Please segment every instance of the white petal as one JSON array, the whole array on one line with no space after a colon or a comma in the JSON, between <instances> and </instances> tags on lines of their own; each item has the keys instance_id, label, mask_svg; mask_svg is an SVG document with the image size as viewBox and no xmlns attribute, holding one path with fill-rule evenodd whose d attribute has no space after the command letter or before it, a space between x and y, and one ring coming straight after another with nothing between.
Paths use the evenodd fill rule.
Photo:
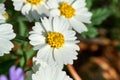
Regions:
<instances>
[{"instance_id":1,"label":"white petal","mask_svg":"<svg viewBox=\"0 0 120 80\"><path fill-rule=\"evenodd\" d=\"M75 2L71 5L76 9L81 8L81 7L85 7L86 3L85 4L85 0L78 0L74 1Z\"/></svg>"},{"instance_id":2,"label":"white petal","mask_svg":"<svg viewBox=\"0 0 120 80\"><path fill-rule=\"evenodd\" d=\"M52 20L46 18L45 16L43 19L41 19L43 25L47 32L52 31L53 31L52 25L50 21Z\"/></svg>"},{"instance_id":3,"label":"white petal","mask_svg":"<svg viewBox=\"0 0 120 80\"><path fill-rule=\"evenodd\" d=\"M71 25L75 31L78 31L76 32L81 33L88 30L86 26L82 23L73 18L69 20Z\"/></svg>"},{"instance_id":4,"label":"white petal","mask_svg":"<svg viewBox=\"0 0 120 80\"><path fill-rule=\"evenodd\" d=\"M36 10L40 16L41 17L49 16L50 14L49 10L44 6L46 5L37 5L39 6L35 6L37 7Z\"/></svg>"},{"instance_id":5,"label":"white petal","mask_svg":"<svg viewBox=\"0 0 120 80\"><path fill-rule=\"evenodd\" d=\"M75 37L76 32L72 30L70 30L63 32L64 36L64 37L66 41L73 40L73 41L77 39L77 37Z\"/></svg>"},{"instance_id":6,"label":"white petal","mask_svg":"<svg viewBox=\"0 0 120 80\"><path fill-rule=\"evenodd\" d=\"M66 2L69 4L72 4L74 0L58 0L59 3Z\"/></svg>"},{"instance_id":7,"label":"white petal","mask_svg":"<svg viewBox=\"0 0 120 80\"><path fill-rule=\"evenodd\" d=\"M29 14L30 8L31 10L31 6L28 2L27 4L23 6L22 10L22 14L25 14L23 15L28 14Z\"/></svg>"},{"instance_id":8,"label":"white petal","mask_svg":"<svg viewBox=\"0 0 120 80\"><path fill-rule=\"evenodd\" d=\"M50 16L54 17L59 16L60 16L60 12L59 9L51 9L50 12Z\"/></svg>"},{"instance_id":9,"label":"white petal","mask_svg":"<svg viewBox=\"0 0 120 80\"><path fill-rule=\"evenodd\" d=\"M40 19L40 14L38 14L37 7L36 6L32 6L30 13L33 18L33 19L38 20Z\"/></svg>"},{"instance_id":10,"label":"white petal","mask_svg":"<svg viewBox=\"0 0 120 80\"><path fill-rule=\"evenodd\" d=\"M23 6L23 5L25 1L26 0L12 0L13 2L13 3L15 10L20 11Z\"/></svg>"},{"instance_id":11,"label":"white petal","mask_svg":"<svg viewBox=\"0 0 120 80\"><path fill-rule=\"evenodd\" d=\"M92 21L90 21L92 14L93 13L89 12L87 8L80 8L82 9L77 9L76 11L76 15L74 17L79 21L86 23L90 23Z\"/></svg>"},{"instance_id":12,"label":"white petal","mask_svg":"<svg viewBox=\"0 0 120 80\"><path fill-rule=\"evenodd\" d=\"M14 9L18 11L20 11L23 6L23 3L15 2L12 4L14 5Z\"/></svg>"},{"instance_id":13,"label":"white petal","mask_svg":"<svg viewBox=\"0 0 120 80\"><path fill-rule=\"evenodd\" d=\"M55 59L55 62L59 64L64 64L64 58L62 54L63 54L60 50L56 49L54 49L54 54L53 55Z\"/></svg>"},{"instance_id":14,"label":"white petal","mask_svg":"<svg viewBox=\"0 0 120 80\"><path fill-rule=\"evenodd\" d=\"M75 1L73 0L66 0L66 3L67 1L70 5Z\"/></svg>"},{"instance_id":15,"label":"white petal","mask_svg":"<svg viewBox=\"0 0 120 80\"><path fill-rule=\"evenodd\" d=\"M67 31L68 31L68 30L70 26L67 20L66 20L61 17L54 17L53 22L53 27L54 31L58 32L63 33Z\"/></svg>"},{"instance_id":16,"label":"white petal","mask_svg":"<svg viewBox=\"0 0 120 80\"><path fill-rule=\"evenodd\" d=\"M0 23L5 23L6 18L1 14L0 15Z\"/></svg>"},{"instance_id":17,"label":"white petal","mask_svg":"<svg viewBox=\"0 0 120 80\"><path fill-rule=\"evenodd\" d=\"M76 52L75 48L72 47L72 48L69 47L67 46L63 46L62 48L59 49L57 49L54 51L55 58L57 63L58 62L59 64L73 64L73 61L74 59L77 59L76 55L77 55L77 52ZM73 49L72 48L73 48Z\"/></svg>"},{"instance_id":18,"label":"white petal","mask_svg":"<svg viewBox=\"0 0 120 80\"><path fill-rule=\"evenodd\" d=\"M88 9L89 8L86 7L82 8L76 9L76 15L87 13L89 13Z\"/></svg>"},{"instance_id":19,"label":"white petal","mask_svg":"<svg viewBox=\"0 0 120 80\"><path fill-rule=\"evenodd\" d=\"M5 9L5 5L2 3L0 3L0 14L4 14L6 12Z\"/></svg>"},{"instance_id":20,"label":"white petal","mask_svg":"<svg viewBox=\"0 0 120 80\"><path fill-rule=\"evenodd\" d=\"M47 45L43 43L40 43L42 44L36 45L32 48L35 50L38 50L44 47L45 46Z\"/></svg>"},{"instance_id":21,"label":"white petal","mask_svg":"<svg viewBox=\"0 0 120 80\"><path fill-rule=\"evenodd\" d=\"M32 79L35 80L39 80L37 79L44 80L73 80L68 76L67 76L65 72L60 69L57 65L54 65L52 66L48 64L49 65L44 66L46 67L40 66L38 71L32 75ZM42 65L42 64L41 63L41 65Z\"/></svg>"},{"instance_id":22,"label":"white petal","mask_svg":"<svg viewBox=\"0 0 120 80\"><path fill-rule=\"evenodd\" d=\"M48 0L47 3L48 7L51 9L52 8L53 9L58 8L59 5L58 4L56 1L57 0Z\"/></svg>"},{"instance_id":23,"label":"white petal","mask_svg":"<svg viewBox=\"0 0 120 80\"><path fill-rule=\"evenodd\" d=\"M9 53L14 46L9 40L4 39L0 38L0 56L4 55L2 54L5 53Z\"/></svg>"},{"instance_id":24,"label":"white petal","mask_svg":"<svg viewBox=\"0 0 120 80\"><path fill-rule=\"evenodd\" d=\"M80 47L78 45L71 41L72 42L66 42L64 46L69 48L69 50L79 51L80 49Z\"/></svg>"},{"instance_id":25,"label":"white petal","mask_svg":"<svg viewBox=\"0 0 120 80\"><path fill-rule=\"evenodd\" d=\"M42 24L39 22L35 22L35 26L32 27L33 31L30 32L30 34L40 34L41 36L42 32L46 32L45 31L43 28Z\"/></svg>"},{"instance_id":26,"label":"white petal","mask_svg":"<svg viewBox=\"0 0 120 80\"><path fill-rule=\"evenodd\" d=\"M31 39L30 43L33 45L45 44L45 37L41 35L35 34L33 34L29 36L30 41Z\"/></svg>"},{"instance_id":27,"label":"white petal","mask_svg":"<svg viewBox=\"0 0 120 80\"><path fill-rule=\"evenodd\" d=\"M87 23L91 23L90 19L91 21L91 14L92 16L91 12L89 15L83 14L77 15L76 14L75 19L81 22Z\"/></svg>"},{"instance_id":28,"label":"white petal","mask_svg":"<svg viewBox=\"0 0 120 80\"><path fill-rule=\"evenodd\" d=\"M54 63L53 54L52 53L53 49L48 45L46 45L46 46L40 49L37 54L37 58L42 60L50 64L53 64Z\"/></svg>"},{"instance_id":29,"label":"white petal","mask_svg":"<svg viewBox=\"0 0 120 80\"><path fill-rule=\"evenodd\" d=\"M13 27L11 24L6 24L8 23L4 24L1 24L0 27L0 37L3 38L10 40L14 38L15 38L16 34L14 33L13 32L12 26Z\"/></svg>"},{"instance_id":30,"label":"white petal","mask_svg":"<svg viewBox=\"0 0 120 80\"><path fill-rule=\"evenodd\" d=\"M69 47L64 47L66 46L63 47L59 49L55 49L54 53L55 59L58 64L72 64L74 59L77 59L76 55L77 55L75 51L69 49Z\"/></svg>"},{"instance_id":31,"label":"white petal","mask_svg":"<svg viewBox=\"0 0 120 80\"><path fill-rule=\"evenodd\" d=\"M34 19L33 15L32 17L31 11L27 14L25 14L25 15L29 21L30 22L32 22Z\"/></svg>"}]
</instances>

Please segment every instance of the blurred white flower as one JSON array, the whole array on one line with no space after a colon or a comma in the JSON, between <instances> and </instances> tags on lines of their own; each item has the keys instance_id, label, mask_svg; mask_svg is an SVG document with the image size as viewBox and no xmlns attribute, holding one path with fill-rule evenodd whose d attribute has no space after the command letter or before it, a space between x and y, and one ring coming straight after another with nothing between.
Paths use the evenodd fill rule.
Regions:
<instances>
[{"instance_id":1,"label":"blurred white flower","mask_svg":"<svg viewBox=\"0 0 120 80\"><path fill-rule=\"evenodd\" d=\"M14 46L12 42L9 40L13 40L11 39L15 38L16 34L14 33L12 27L14 27L10 24L6 24L8 23L4 24L0 24L0 56L3 56L5 52L6 53L9 53Z\"/></svg>"},{"instance_id":2,"label":"blurred white flower","mask_svg":"<svg viewBox=\"0 0 120 80\"><path fill-rule=\"evenodd\" d=\"M46 0L12 0L13 2L13 3L15 10L23 12L21 13L26 16L29 20L30 21L35 20L33 19L38 20L40 20L38 19L42 16L49 15L48 13L49 13L47 9L46 10L46 5L45 4Z\"/></svg>"},{"instance_id":3,"label":"blurred white flower","mask_svg":"<svg viewBox=\"0 0 120 80\"><path fill-rule=\"evenodd\" d=\"M8 17L8 15L5 10L5 5L2 3L0 3L0 23L5 23L5 22Z\"/></svg>"},{"instance_id":4,"label":"blurred white flower","mask_svg":"<svg viewBox=\"0 0 120 80\"><path fill-rule=\"evenodd\" d=\"M88 23L92 22L90 20L92 15L91 12L89 12L86 6L86 4L85 0L48 0L47 3L50 13L51 16L57 16L61 17L69 22L69 23L73 29L80 33L86 31L87 31L87 29L84 23Z\"/></svg>"},{"instance_id":5,"label":"blurred white flower","mask_svg":"<svg viewBox=\"0 0 120 80\"><path fill-rule=\"evenodd\" d=\"M39 67L36 68L38 68L37 72L35 69L36 67L32 67L32 70L27 72L27 79L30 80L73 80L68 76L66 75L65 71L62 71L59 67L58 65L52 64L54 65L49 65L45 62L44 62L41 60L37 61L39 59L36 59L32 62L36 61L35 62L38 62L33 65L36 66L37 65L38 66L39 63Z\"/></svg>"},{"instance_id":6,"label":"blurred white flower","mask_svg":"<svg viewBox=\"0 0 120 80\"><path fill-rule=\"evenodd\" d=\"M55 62L59 64L59 65L68 64L73 64L73 60L77 59L77 54L76 50L79 50L79 48L77 44L75 44L79 42L76 39L75 34L76 34L74 30L69 29L69 24L64 20L60 18L56 17L55 18L51 18L47 19L48 18L41 19L42 23L36 22L34 28L33 26L33 31L30 32L30 37L29 35L30 43L30 44L34 46L34 50L39 50L37 54L37 58L41 59L46 62L50 64L50 63L54 63Z\"/></svg>"}]
</instances>

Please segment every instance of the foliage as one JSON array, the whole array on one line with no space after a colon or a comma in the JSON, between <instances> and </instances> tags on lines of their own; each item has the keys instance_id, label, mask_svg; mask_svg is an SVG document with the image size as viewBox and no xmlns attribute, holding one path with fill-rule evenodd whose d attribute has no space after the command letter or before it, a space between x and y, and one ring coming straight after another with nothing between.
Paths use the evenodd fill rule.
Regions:
<instances>
[{"instance_id":1,"label":"foliage","mask_svg":"<svg viewBox=\"0 0 120 80\"><path fill-rule=\"evenodd\" d=\"M93 13L92 20L91 24L87 26L88 28L88 32L83 33L82 36L84 37L88 37L92 38L98 35L98 27L102 27L108 29L108 32L109 30L111 35L113 35L109 37L113 38L117 38L120 39L120 37L116 35L120 34L119 27L120 29L119 25L120 26L119 22L120 20L120 14L119 16L120 12L120 7L119 9L120 5L119 3L120 1L118 0L106 0L108 1L100 0L95 1L97 0L87 0L87 6L92 12ZM116 31L110 31L114 29ZM116 32L117 29L117 34Z\"/></svg>"}]
</instances>

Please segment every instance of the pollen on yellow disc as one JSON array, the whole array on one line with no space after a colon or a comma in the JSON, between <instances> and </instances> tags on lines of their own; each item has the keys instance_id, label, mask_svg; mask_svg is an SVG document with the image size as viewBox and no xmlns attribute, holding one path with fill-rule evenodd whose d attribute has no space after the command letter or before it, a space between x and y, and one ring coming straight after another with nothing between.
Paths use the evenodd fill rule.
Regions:
<instances>
[{"instance_id":1,"label":"pollen on yellow disc","mask_svg":"<svg viewBox=\"0 0 120 80\"><path fill-rule=\"evenodd\" d=\"M61 15L65 16L67 18L72 18L75 14L75 10L72 6L65 2L64 2L62 3L61 3L59 8Z\"/></svg>"},{"instance_id":2,"label":"pollen on yellow disc","mask_svg":"<svg viewBox=\"0 0 120 80\"><path fill-rule=\"evenodd\" d=\"M64 37L61 33L57 32L50 32L49 34L48 32L47 38L47 42L51 47L55 48L59 48L63 46L64 42Z\"/></svg>"},{"instance_id":3,"label":"pollen on yellow disc","mask_svg":"<svg viewBox=\"0 0 120 80\"><path fill-rule=\"evenodd\" d=\"M42 2L44 0L27 0L28 2L34 5L36 5Z\"/></svg>"}]
</instances>

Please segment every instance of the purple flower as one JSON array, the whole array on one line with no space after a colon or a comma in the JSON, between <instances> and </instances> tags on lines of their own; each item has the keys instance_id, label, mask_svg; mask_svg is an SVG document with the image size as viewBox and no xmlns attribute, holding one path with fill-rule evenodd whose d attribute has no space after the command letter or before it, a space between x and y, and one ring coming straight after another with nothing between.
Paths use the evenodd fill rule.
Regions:
<instances>
[{"instance_id":1,"label":"purple flower","mask_svg":"<svg viewBox=\"0 0 120 80\"><path fill-rule=\"evenodd\" d=\"M24 73L22 69L21 68L17 68L14 66L12 66L9 71L9 74L10 80L24 80Z\"/></svg>"},{"instance_id":2,"label":"purple flower","mask_svg":"<svg viewBox=\"0 0 120 80\"><path fill-rule=\"evenodd\" d=\"M4 75L0 75L0 80L8 80L6 76Z\"/></svg>"},{"instance_id":3,"label":"purple flower","mask_svg":"<svg viewBox=\"0 0 120 80\"><path fill-rule=\"evenodd\" d=\"M14 66L12 66L9 70L9 79L6 79L8 78L4 75L0 75L0 80L24 80L24 73L22 69L21 68L17 68Z\"/></svg>"}]
</instances>

